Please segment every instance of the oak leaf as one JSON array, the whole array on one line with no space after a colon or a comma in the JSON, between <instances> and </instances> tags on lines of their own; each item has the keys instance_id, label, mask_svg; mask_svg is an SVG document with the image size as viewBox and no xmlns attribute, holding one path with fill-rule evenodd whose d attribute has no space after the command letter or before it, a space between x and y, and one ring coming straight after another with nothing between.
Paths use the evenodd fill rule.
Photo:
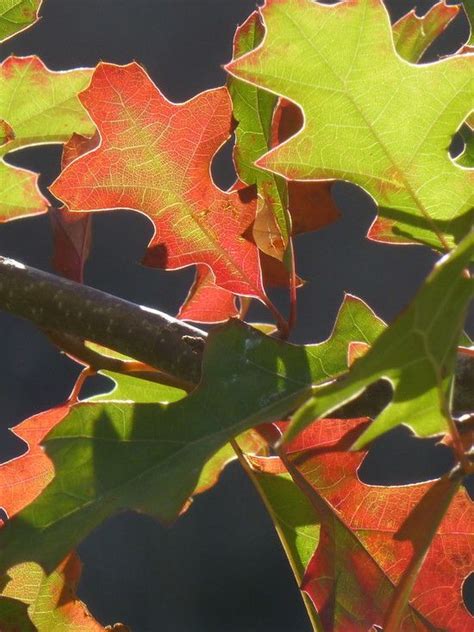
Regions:
<instances>
[{"instance_id":1,"label":"oak leaf","mask_svg":"<svg viewBox=\"0 0 474 632\"><path fill-rule=\"evenodd\" d=\"M417 65L408 63L396 53L388 14L381 0L346 0L330 6L309 0L266 0L261 12L266 31L265 38L258 48L230 63L226 69L234 76L280 95L296 103L303 110L305 125L299 133L258 160L256 165L290 179L318 180L339 179L351 181L368 191L378 204L379 215L390 222L391 241L424 243L447 251L468 232L472 225L472 173L451 161L447 151L453 135L472 109L472 55L455 55L431 64Z\"/></svg>"},{"instance_id":2,"label":"oak leaf","mask_svg":"<svg viewBox=\"0 0 474 632\"><path fill-rule=\"evenodd\" d=\"M106 518L126 508L148 513L167 523L176 519L198 487L213 478L206 469L231 439L262 422L279 419L307 399L313 383L327 382L346 370L349 343L362 338L370 344L379 336L384 326L361 300L348 296L343 303L333 332L328 340L307 347L291 345L264 335L237 320L233 320L211 332L204 352L202 380L198 388L184 398L166 404L162 403L162 388L154 402L149 401L157 385L141 380L143 395L127 396L127 390L73 405L66 416L48 435L43 443L47 456L54 462L55 476L37 498L13 517L0 531L0 573L23 561L36 561L49 571L94 528ZM116 380L120 386L123 378L117 376Z\"/></svg>"},{"instance_id":3,"label":"oak leaf","mask_svg":"<svg viewBox=\"0 0 474 632\"><path fill-rule=\"evenodd\" d=\"M51 574L47 575L38 564L25 562L8 570L8 582L2 591L0 598L0 629L4 632L26 631L24 618L18 617L17 622L8 620L8 609L12 607L11 600L26 606L26 612L35 632L104 632L105 628L94 619L85 606L76 596L76 591L82 568L81 562L75 553L71 553Z\"/></svg>"},{"instance_id":4,"label":"oak leaf","mask_svg":"<svg viewBox=\"0 0 474 632\"><path fill-rule=\"evenodd\" d=\"M276 95L232 77L227 81L233 104L233 115L237 122L235 133L234 161L239 178L247 184L257 186L258 203L255 221L252 226L252 236L263 255L261 259L265 284L290 287L290 309L289 324L293 325L296 314L296 289L300 284L296 274L292 238L296 234L323 227L340 217L330 194L331 183L308 183L288 182L280 176L261 169L256 163L276 142L285 140L297 130L300 124L300 112L298 108L283 107ZM233 60L238 59L260 44L264 34L263 26L258 13L254 12L236 31L233 48ZM274 258L273 264L267 257Z\"/></svg>"},{"instance_id":5,"label":"oak leaf","mask_svg":"<svg viewBox=\"0 0 474 632\"><path fill-rule=\"evenodd\" d=\"M38 175L30 171L10 165L3 159L7 154L26 147L43 144L65 143L74 132L91 136L94 132L94 127L76 95L87 86L91 76L90 69L80 69L62 72L50 71L37 56L18 57L10 56L0 66L0 120L7 124L10 131L0 149L0 222L46 212L50 204L38 188Z\"/></svg>"},{"instance_id":6,"label":"oak leaf","mask_svg":"<svg viewBox=\"0 0 474 632\"><path fill-rule=\"evenodd\" d=\"M224 322L232 317L237 317L239 313L236 302L236 296L232 293L216 284L212 273L207 266L201 265L197 265L195 279L186 299L179 311L178 318L195 322L208 323Z\"/></svg>"},{"instance_id":7,"label":"oak leaf","mask_svg":"<svg viewBox=\"0 0 474 632\"><path fill-rule=\"evenodd\" d=\"M370 350L354 363L347 374L333 383L315 388L314 397L296 413L288 430L288 438L293 437L316 418L326 417L329 413L357 396L376 380L387 379L393 388L392 399L358 440L354 447L361 448L381 434L402 423L409 426L420 436L428 436L449 434L451 426L451 391L453 384L457 347L462 333L468 305L474 294L474 280L464 272L474 254L474 233L470 233L453 251L438 262L410 305L389 328L382 333Z\"/></svg>"},{"instance_id":8,"label":"oak leaf","mask_svg":"<svg viewBox=\"0 0 474 632\"><path fill-rule=\"evenodd\" d=\"M37 22L38 18L38 14L43 0L0 0L0 43L1 43L20 32L28 28Z\"/></svg>"},{"instance_id":9,"label":"oak leaf","mask_svg":"<svg viewBox=\"0 0 474 632\"><path fill-rule=\"evenodd\" d=\"M474 563L474 507L465 489L459 486L459 479L447 477L426 483L388 487L364 484L359 478L358 471L366 455L348 451L367 426L367 419L325 419L308 427L295 441L287 446L285 462L295 481L312 502L320 524L319 543L307 568L302 587L311 597L322 620L325 631L344 631L365 632L372 625L384 626L386 614L395 593L394 588L407 574L413 583L410 601L411 610L402 613L401 624L390 628L404 631L442 629L466 632L472 629L473 619L463 603L462 584L471 571ZM278 473L287 471L279 460L252 457L252 462L260 471ZM412 568L412 562L420 554L422 559L421 568Z\"/></svg>"},{"instance_id":10,"label":"oak leaf","mask_svg":"<svg viewBox=\"0 0 474 632\"><path fill-rule=\"evenodd\" d=\"M100 146L70 163L51 187L52 192L65 203L70 210L89 211L119 208L128 208L145 213L152 221L156 230L144 260L146 264L169 269L175 269L194 264L204 264L212 270L217 285L234 293L257 297L267 303L261 279L257 248L241 236L254 219L256 201L254 196L243 190L224 192L215 185L211 178L209 168L214 155L231 134L231 105L227 90L222 88L207 91L182 104L171 103L160 92L143 69L136 62L122 67L102 62L96 69L89 88L79 96L97 126L100 136Z\"/></svg>"},{"instance_id":11,"label":"oak leaf","mask_svg":"<svg viewBox=\"0 0 474 632\"><path fill-rule=\"evenodd\" d=\"M418 16L414 8L399 19L393 26L393 37L397 52L405 59L410 62L414 63L418 62L426 51L437 38L460 12L461 5L447 5L445 0L441 0L435 4L422 16Z\"/></svg>"}]
</instances>

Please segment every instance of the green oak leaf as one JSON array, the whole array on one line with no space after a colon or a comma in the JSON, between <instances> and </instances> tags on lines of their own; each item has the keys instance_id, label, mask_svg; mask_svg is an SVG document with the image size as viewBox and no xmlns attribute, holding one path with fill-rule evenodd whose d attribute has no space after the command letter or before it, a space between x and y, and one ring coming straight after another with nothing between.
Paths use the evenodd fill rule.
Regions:
<instances>
[{"instance_id":1,"label":"green oak leaf","mask_svg":"<svg viewBox=\"0 0 474 632\"><path fill-rule=\"evenodd\" d=\"M104 370L99 373L112 380L114 384L112 390L108 393L95 396L87 399L88 402L99 401L128 401L136 403L166 403L178 401L186 396L186 392L178 388L158 383L148 381L133 374L121 374L110 371Z\"/></svg>"},{"instance_id":2,"label":"green oak leaf","mask_svg":"<svg viewBox=\"0 0 474 632\"><path fill-rule=\"evenodd\" d=\"M42 568L34 563L24 563L8 570L8 581L0 597L0 629L5 632L104 632L104 627L93 618L84 604L76 597L76 589L80 579L82 566L76 554L72 553L50 574L46 575Z\"/></svg>"},{"instance_id":3,"label":"green oak leaf","mask_svg":"<svg viewBox=\"0 0 474 632\"><path fill-rule=\"evenodd\" d=\"M38 19L38 13L43 0L0 0L0 43L1 43L18 33L32 26Z\"/></svg>"},{"instance_id":4,"label":"green oak leaf","mask_svg":"<svg viewBox=\"0 0 474 632\"><path fill-rule=\"evenodd\" d=\"M388 14L381 0L346 0L331 6L307 0L266 0L261 12L266 30L265 40L257 49L230 63L226 69L236 77L285 97L300 106L304 114L305 125L300 132L259 159L257 165L289 179L311 180L340 179L355 183L370 193L379 206L379 216L383 221L371 235L374 240L423 243L447 251L468 232L472 224L472 173L453 162L447 153L451 138L472 110L472 55L455 55L431 64L417 65L407 62L396 53Z\"/></svg>"},{"instance_id":5,"label":"green oak leaf","mask_svg":"<svg viewBox=\"0 0 474 632\"><path fill-rule=\"evenodd\" d=\"M12 166L5 162L4 157L10 152L35 145L66 142L74 132L90 137L94 132L94 126L76 95L86 87L91 77L91 69L82 69L60 72L51 71L36 56L24 57L16 57L10 56L0 66L0 116L1 128L8 131L5 142L0 146L0 222L44 212L48 209L48 202L39 189L37 183L38 176L30 171Z\"/></svg>"},{"instance_id":6,"label":"green oak leaf","mask_svg":"<svg viewBox=\"0 0 474 632\"><path fill-rule=\"evenodd\" d=\"M413 9L399 19L393 26L393 32L394 42L397 52L405 59L410 62L414 63L418 62L426 51L437 38L447 27L458 14L460 9L460 5L446 5L444 0L434 4L423 16L418 16L415 9Z\"/></svg>"},{"instance_id":7,"label":"green oak leaf","mask_svg":"<svg viewBox=\"0 0 474 632\"><path fill-rule=\"evenodd\" d=\"M470 23L470 38L468 44L470 46L474 46L474 27L473 29L474 21L474 0L463 0L463 4Z\"/></svg>"},{"instance_id":8,"label":"green oak leaf","mask_svg":"<svg viewBox=\"0 0 474 632\"><path fill-rule=\"evenodd\" d=\"M36 561L49 571L93 529L109 516L127 508L148 513L167 523L175 519L206 474L206 464L234 437L264 421L279 419L305 401L311 392L311 385L329 381L346 370L349 343L356 340L372 343L385 326L362 301L347 295L341 308L330 339L315 345L295 346L269 337L236 320L212 331L205 349L201 384L191 394L173 403L137 403L109 399L77 403L47 437L44 446L55 467L55 478L33 502L13 517L0 531L0 573L23 561Z\"/></svg>"},{"instance_id":9,"label":"green oak leaf","mask_svg":"<svg viewBox=\"0 0 474 632\"><path fill-rule=\"evenodd\" d=\"M233 103L233 115L238 124L235 133L234 161L239 178L248 185L255 184L259 195L259 202L257 210L257 216L263 211L263 207L269 206L274 215L285 249L289 244L291 232L291 223L287 212L288 199L286 183L281 177L263 170L255 165L256 160L266 154L271 147L272 123L274 111L278 101L275 95L259 88L231 77L228 81L228 87ZM233 58L237 59L257 47L263 39L264 29L258 13L254 12L237 30L234 40ZM289 259L286 266L290 267ZM272 251L266 254L273 255Z\"/></svg>"},{"instance_id":10,"label":"green oak leaf","mask_svg":"<svg viewBox=\"0 0 474 632\"><path fill-rule=\"evenodd\" d=\"M474 279L465 275L465 269L474 253L474 233L470 233L456 249L439 261L411 304L392 325L383 332L368 352L356 362L347 374L332 384L316 389L313 399L307 402L295 415L287 432L286 439L293 437L316 419L324 417L344 403L356 397L375 381L383 378L389 380L393 388L393 396L391 401L355 443L354 448L358 450L380 435L400 424L406 424L420 436L431 436L449 432L450 403L457 346L461 336L467 307L474 293Z\"/></svg>"},{"instance_id":11,"label":"green oak leaf","mask_svg":"<svg viewBox=\"0 0 474 632\"><path fill-rule=\"evenodd\" d=\"M280 459L264 457L254 457L249 459L251 468L249 474L271 518L288 560L299 588L301 587L306 569L319 544L320 524L320 518L316 513L313 505L303 491L296 485L291 476L280 464ZM309 597L303 591L301 594L309 617L315 630L323 630L319 617ZM275 461L275 469L269 473L269 468L267 464Z\"/></svg>"},{"instance_id":12,"label":"green oak leaf","mask_svg":"<svg viewBox=\"0 0 474 632\"><path fill-rule=\"evenodd\" d=\"M147 380L130 374L120 374L109 371L100 371L101 374L113 380L115 386L109 393L89 398L87 401L129 401L135 404L154 403L169 403L178 401L186 397L186 392L178 388L158 383L151 383ZM233 447L228 443L216 452L206 463L201 471L195 487L189 496L190 498L209 489L216 484L221 473L226 466L237 458ZM245 431L238 439L242 448L250 453L261 452L268 445L255 431Z\"/></svg>"}]
</instances>

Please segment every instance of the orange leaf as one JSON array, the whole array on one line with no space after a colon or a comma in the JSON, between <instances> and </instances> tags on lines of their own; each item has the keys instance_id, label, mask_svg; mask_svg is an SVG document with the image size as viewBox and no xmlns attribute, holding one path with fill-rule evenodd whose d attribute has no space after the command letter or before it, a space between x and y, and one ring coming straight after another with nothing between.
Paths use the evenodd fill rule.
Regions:
<instances>
[{"instance_id":1,"label":"orange leaf","mask_svg":"<svg viewBox=\"0 0 474 632\"><path fill-rule=\"evenodd\" d=\"M54 470L52 463L45 453L40 444L44 437L69 413L69 405L62 405L29 418L18 425L13 430L14 434L28 444L28 452L0 465L0 506L7 512L9 519L33 501L43 490L53 478Z\"/></svg>"},{"instance_id":2,"label":"orange leaf","mask_svg":"<svg viewBox=\"0 0 474 632\"><path fill-rule=\"evenodd\" d=\"M219 88L202 93L184 104L172 104L160 92L143 69L136 62L122 67L101 62L94 73L90 87L79 96L97 126L100 136L100 146L69 164L52 186L52 192L72 210L97 210L125 208L143 212L152 220L156 231L145 258L145 264L172 269L198 263L208 265L214 274L217 285L237 294L257 297L266 302L259 265L257 247L241 236L255 218L256 196L246 190L223 192L212 181L209 168L214 155L231 134L231 102L226 88Z\"/></svg>"},{"instance_id":3,"label":"orange leaf","mask_svg":"<svg viewBox=\"0 0 474 632\"><path fill-rule=\"evenodd\" d=\"M311 597L323 621L326 630L364 632L372 625L382 625L394 592L393 586L399 583L413 559L423 550L425 534L436 522L432 502L438 506L456 490L458 483L446 477L433 482L387 487L363 484L357 475L366 452L347 452L368 424L364 419L347 420L327 419L313 424L287 447L288 466L296 482L313 501L321 520L320 543L306 571L302 587ZM410 600L411 610L405 613L400 629L404 631L438 629L468 632L473 629L474 620L463 603L462 584L474 566L474 507L465 490L461 488L457 491L442 520L435 530L428 552L414 583ZM259 459L260 470L264 467L265 459Z\"/></svg>"},{"instance_id":4,"label":"orange leaf","mask_svg":"<svg viewBox=\"0 0 474 632\"><path fill-rule=\"evenodd\" d=\"M212 273L208 267L204 265L198 265L196 268L196 274L194 282L187 297L178 314L178 318L195 322L210 323L223 322L232 317L236 317L239 312L237 308L235 295L228 291L216 285Z\"/></svg>"}]
</instances>

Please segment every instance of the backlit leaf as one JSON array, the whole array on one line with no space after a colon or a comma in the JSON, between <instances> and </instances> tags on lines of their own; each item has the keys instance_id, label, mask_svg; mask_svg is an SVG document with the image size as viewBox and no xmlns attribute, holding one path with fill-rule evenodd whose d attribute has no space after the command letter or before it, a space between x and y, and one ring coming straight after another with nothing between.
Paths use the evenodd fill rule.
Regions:
<instances>
[{"instance_id":1,"label":"backlit leaf","mask_svg":"<svg viewBox=\"0 0 474 632\"><path fill-rule=\"evenodd\" d=\"M178 318L195 322L207 323L224 322L229 318L238 316L239 311L236 304L236 298L234 294L216 284L212 273L207 266L202 265L198 265L196 269L196 274L194 282L187 297L178 314Z\"/></svg>"},{"instance_id":2,"label":"backlit leaf","mask_svg":"<svg viewBox=\"0 0 474 632\"><path fill-rule=\"evenodd\" d=\"M37 182L38 176L30 171L9 165L3 159L7 153L23 148L36 145L66 142L74 132L86 135L93 135L94 128L86 112L77 97L78 92L84 89L90 80L91 70L81 69L62 72L52 72L36 57L9 57L0 66L0 120L4 120L9 126L12 132L9 140L0 147L0 222L45 212L49 203L39 190Z\"/></svg>"},{"instance_id":3,"label":"backlit leaf","mask_svg":"<svg viewBox=\"0 0 474 632\"><path fill-rule=\"evenodd\" d=\"M394 42L398 53L405 59L410 62L415 63L419 61L427 49L446 28L458 14L460 10L460 5L447 5L444 0L441 0L435 4L422 16L418 16L415 9L413 9L397 21L393 26L393 32Z\"/></svg>"},{"instance_id":4,"label":"backlit leaf","mask_svg":"<svg viewBox=\"0 0 474 632\"><path fill-rule=\"evenodd\" d=\"M72 210L91 210L126 208L143 212L153 221L156 232L149 246L145 263L171 270L198 263L207 265L213 271L217 285L237 294L253 296L266 300L262 285L256 246L241 236L254 219L256 202L254 197L242 190L223 192L212 182L209 167L215 153L231 133L231 104L226 88L220 88L203 93L183 104L170 103L161 93L141 67L134 63L122 67L101 63L95 72L90 86L80 97L97 126L100 136L100 146L69 164L52 187L52 191Z\"/></svg>"},{"instance_id":5,"label":"backlit leaf","mask_svg":"<svg viewBox=\"0 0 474 632\"><path fill-rule=\"evenodd\" d=\"M297 130L301 122L300 111L291 104L281 103L275 95L231 77L228 84L233 103L233 115L238 124L235 132L236 140L234 151L234 160L239 178L247 184L256 185L259 198L256 217L252 229L252 234L256 244L265 255L284 262L286 273L284 287L290 287L291 303L295 302L295 289L298 285L295 275L293 251L291 237L297 234L322 227L334 221L339 215L330 194L330 183L313 183L287 182L280 176L263 170L255 164L275 143L284 141ZM237 29L234 40L234 59L241 57L261 43L264 33L259 14L255 12ZM265 275L265 260L262 260L265 283L272 278L271 274ZM267 267L272 265L267 260ZM278 276L283 278L281 271Z\"/></svg>"},{"instance_id":6,"label":"backlit leaf","mask_svg":"<svg viewBox=\"0 0 474 632\"><path fill-rule=\"evenodd\" d=\"M385 219L385 231L381 239L403 243L422 242L443 250L449 249L467 233L472 223L472 173L453 163L447 153L451 138L472 109L472 55L455 55L432 64L416 65L406 62L395 52L389 16L381 0L347 0L330 6L308 0L267 0L261 10L266 30L265 39L258 48L228 65L227 70L235 76L290 99L303 109L305 125L299 133L258 160L257 165L291 179L342 179L358 184L371 194L379 206L379 215Z\"/></svg>"},{"instance_id":7,"label":"backlit leaf","mask_svg":"<svg viewBox=\"0 0 474 632\"><path fill-rule=\"evenodd\" d=\"M273 115L278 99L275 95L231 78L228 83L233 105L233 115L238 124L235 132L236 140L234 151L234 157L237 173L244 183L257 185L259 196L259 203L256 222L262 223L261 214L267 214L275 224L270 234L269 239L265 239L265 230L260 237L258 230L253 232L257 242L263 251L270 255L282 259L290 238L291 226L287 211L288 204L286 186L283 179L260 169L254 164L256 160L266 153L271 146L272 126ZM234 39L233 58L237 59L259 45L264 35L264 30L258 13L254 12L237 30ZM277 241L279 245L271 245Z\"/></svg>"},{"instance_id":8,"label":"backlit leaf","mask_svg":"<svg viewBox=\"0 0 474 632\"><path fill-rule=\"evenodd\" d=\"M16 514L35 499L53 478L54 470L50 460L46 455L40 445L45 436L66 416L69 410L69 405L64 405L36 415L24 421L14 428L14 434L25 442L28 447L27 453L0 465L0 505L10 518Z\"/></svg>"},{"instance_id":9,"label":"backlit leaf","mask_svg":"<svg viewBox=\"0 0 474 632\"><path fill-rule=\"evenodd\" d=\"M306 571L303 587L312 598L322 619L325 631L344 631L365 632L373 625L384 626L387 611L394 594L394 586L402 580L414 557L427 551L410 595L411 612L403 613L400 625L386 629L407 630L452 630L470 632L474 621L463 603L462 585L474 564L474 506L465 490L459 487L459 481L448 477L427 483L390 487L363 484L357 473L366 454L347 452L364 429L367 421L327 419L308 427L287 450L289 467L296 481L312 501L321 523L319 545ZM266 459L257 459L261 469L266 469Z\"/></svg>"},{"instance_id":10,"label":"backlit leaf","mask_svg":"<svg viewBox=\"0 0 474 632\"><path fill-rule=\"evenodd\" d=\"M2 607L6 600L16 600L27 605L27 612L36 632L103 632L104 628L91 616L86 607L76 596L76 589L81 573L81 564L78 557L73 553L66 558L50 575L46 575L39 565L32 563L26 563L16 566L9 570L9 580L0 597L0 629L4 632L2 625ZM27 628L20 627L16 628L11 627L11 632L16 629L20 632ZM10 632L7 626L5 632Z\"/></svg>"},{"instance_id":11,"label":"backlit leaf","mask_svg":"<svg viewBox=\"0 0 474 632\"><path fill-rule=\"evenodd\" d=\"M466 275L464 270L474 253L474 233L466 237L454 251L439 261L411 304L388 329L383 332L369 351L355 363L347 375L334 383L317 389L314 398L308 402L297 412L289 429L289 436L293 437L315 419L327 416L330 412L358 395L372 383L381 378L389 379L394 391L392 400L354 445L359 448L400 423L406 424L422 437L448 433L452 382L458 342L462 333L466 310L474 291L474 280Z\"/></svg>"},{"instance_id":12,"label":"backlit leaf","mask_svg":"<svg viewBox=\"0 0 474 632\"><path fill-rule=\"evenodd\" d=\"M166 522L174 520L205 476L206 464L233 437L263 421L280 418L307 398L312 384L329 380L346 370L348 343L357 339L372 343L384 326L362 301L347 296L331 336L327 341L306 347L290 345L268 337L235 320L210 333L204 356L202 381L198 388L185 398L167 405L125 401L83 402L73 406L67 416L46 439L45 449L55 468L55 477L38 498L14 517L0 531L0 562L3 571L23 561L35 561L51 571L69 551L105 518L127 508L149 513Z\"/></svg>"},{"instance_id":13,"label":"backlit leaf","mask_svg":"<svg viewBox=\"0 0 474 632\"><path fill-rule=\"evenodd\" d=\"M43 0L0 0L0 43L20 32L28 28L38 20L38 13Z\"/></svg>"},{"instance_id":14,"label":"backlit leaf","mask_svg":"<svg viewBox=\"0 0 474 632\"><path fill-rule=\"evenodd\" d=\"M251 466L251 478L270 515L296 580L299 587L302 583L305 571L318 545L320 529L319 519L312 504L303 492L295 483L279 459L262 456L247 456ZM308 615L316 631L323 630L312 601L302 594Z\"/></svg>"}]
</instances>

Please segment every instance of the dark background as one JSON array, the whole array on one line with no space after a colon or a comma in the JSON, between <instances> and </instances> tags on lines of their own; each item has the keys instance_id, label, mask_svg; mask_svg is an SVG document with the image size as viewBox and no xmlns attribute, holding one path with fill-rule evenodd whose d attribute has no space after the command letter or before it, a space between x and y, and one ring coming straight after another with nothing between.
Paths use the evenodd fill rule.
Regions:
<instances>
[{"instance_id":1,"label":"dark background","mask_svg":"<svg viewBox=\"0 0 474 632\"><path fill-rule=\"evenodd\" d=\"M198 499L188 513L171 529L164 528L148 517L126 512L104 523L79 548L85 567L79 593L95 616L106 625L121 620L137 632L304 632L310 629L298 592L273 528L250 483L236 464L227 469L218 486ZM255 0L45 0L41 23L1 46L0 56L37 54L54 70L95 65L100 59L121 64L138 59L170 100L183 101L206 89L223 84L226 76L220 67L230 59L234 29L255 8ZM345 290L365 299L379 315L390 322L412 297L436 258L424 247L388 247L368 241L364 237L376 211L373 201L354 185L338 184L334 192L343 213L341 221L320 231L297 239L298 273L309 282L300 292L298 325L293 338L300 343L321 340L328 335ZM25 451L25 445L7 430L27 417L65 400L79 369L28 323L0 313L2 361L0 385L0 457L4 460ZM175 314L192 280L192 269L166 273L138 265L153 230L143 215L123 211L94 216L94 245L86 273L86 283L134 301ZM451 462L447 449L410 438L402 428L381 439L364 464L361 477L368 483L403 483L432 478L445 472ZM0 253L44 269L50 269L51 236L48 218L44 216L0 225ZM18 151L9 161L42 172L41 184L46 187L58 172L60 149L54 146ZM456 50L467 38L468 24L462 15L450 27L424 60ZM213 168L215 179L224 188L232 183L234 175L228 146L219 153ZM434 2L393 1L386 3L394 19L416 5L420 14ZM263 318L263 310L253 309L252 316Z\"/></svg>"}]
</instances>

